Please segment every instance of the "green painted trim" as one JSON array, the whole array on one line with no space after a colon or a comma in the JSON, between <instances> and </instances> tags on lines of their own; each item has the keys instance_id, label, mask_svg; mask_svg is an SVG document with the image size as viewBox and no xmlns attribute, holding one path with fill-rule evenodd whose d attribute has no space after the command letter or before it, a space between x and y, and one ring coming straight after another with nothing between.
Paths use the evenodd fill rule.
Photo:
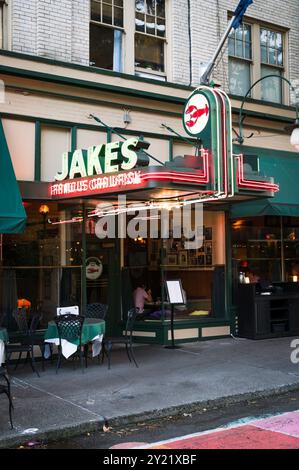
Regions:
<instances>
[{"instance_id":1,"label":"green painted trim","mask_svg":"<svg viewBox=\"0 0 299 470\"><path fill-rule=\"evenodd\" d=\"M213 340L212 339L229 337L229 335L208 337L202 338L202 328L214 326L214 327L229 326L233 332L232 322L225 319L219 319L211 317L212 318L199 320L200 319L188 319L176 322L175 323L175 330L189 328L199 328L198 336L192 338L175 340L176 344L199 341ZM137 321L134 326L134 330L138 335L138 331L156 332L156 337L147 337L134 335L134 342L139 343L157 344L166 345L171 344L171 340L168 340L168 332L170 328L170 321L159 321L155 322Z\"/></svg>"},{"instance_id":2,"label":"green painted trim","mask_svg":"<svg viewBox=\"0 0 299 470\"><path fill-rule=\"evenodd\" d=\"M77 126L73 126L71 129L71 152L74 152L77 148Z\"/></svg>"},{"instance_id":3,"label":"green painted trim","mask_svg":"<svg viewBox=\"0 0 299 470\"><path fill-rule=\"evenodd\" d=\"M86 240L86 229L85 231L86 223L86 206L84 202L82 204L83 221L82 219L82 260L81 281L81 287L82 291L81 295L82 301L81 311L82 311L84 316L86 314L87 296L87 290L86 269L87 245Z\"/></svg>"},{"instance_id":4,"label":"green painted trim","mask_svg":"<svg viewBox=\"0 0 299 470\"><path fill-rule=\"evenodd\" d=\"M173 82L166 81L162 81L150 78L146 78L128 74L112 71L91 66L73 63L31 55L25 53L13 52L15 51L0 50L0 56L6 56L20 59L21 60L29 60L35 62L43 63L51 65L58 66L75 70L80 70L86 72L95 73L99 75L116 77L134 81L155 84L164 86L167 88L171 87L172 88L191 91L195 88L187 85L178 84Z\"/></svg>"},{"instance_id":5,"label":"green painted trim","mask_svg":"<svg viewBox=\"0 0 299 470\"><path fill-rule=\"evenodd\" d=\"M36 120L35 125L35 162L34 169L35 167L34 176L34 180L36 181L40 181L41 179L41 122Z\"/></svg>"},{"instance_id":6,"label":"green painted trim","mask_svg":"<svg viewBox=\"0 0 299 470\"><path fill-rule=\"evenodd\" d=\"M295 119L284 117L277 115L276 115L249 110L245 109L243 113L244 116L255 117L256 117L260 119L270 120L268 121L282 122L293 123ZM232 113L235 114L239 114L239 108L232 108Z\"/></svg>"},{"instance_id":7,"label":"green painted trim","mask_svg":"<svg viewBox=\"0 0 299 470\"><path fill-rule=\"evenodd\" d=\"M186 99L175 96L171 96L168 94L163 94L151 92L147 92L143 90L137 90L133 88L123 87L102 83L98 83L80 79L75 79L71 77L62 76L49 74L50 73L39 72L0 65L0 73L19 77L32 79L72 86L75 86L86 89L91 89L111 92L123 95L136 97L144 99L156 100L166 102L180 104L184 104ZM163 82L159 82L160 86Z\"/></svg>"},{"instance_id":8,"label":"green painted trim","mask_svg":"<svg viewBox=\"0 0 299 470\"><path fill-rule=\"evenodd\" d=\"M112 141L112 130L111 128L107 128L106 130L107 138L107 143L111 143Z\"/></svg>"},{"instance_id":9,"label":"green painted trim","mask_svg":"<svg viewBox=\"0 0 299 470\"><path fill-rule=\"evenodd\" d=\"M288 110L291 111L295 111L295 106L282 104L270 102L263 100L259 100L247 97L245 101L245 103L251 103L256 105L260 105L267 106L278 109ZM244 98L244 96L235 95L229 94L230 99L242 102Z\"/></svg>"},{"instance_id":10,"label":"green painted trim","mask_svg":"<svg viewBox=\"0 0 299 470\"><path fill-rule=\"evenodd\" d=\"M171 137L170 136L169 143L169 161L173 161L174 157L174 148L173 143L174 145L174 139Z\"/></svg>"}]
</instances>

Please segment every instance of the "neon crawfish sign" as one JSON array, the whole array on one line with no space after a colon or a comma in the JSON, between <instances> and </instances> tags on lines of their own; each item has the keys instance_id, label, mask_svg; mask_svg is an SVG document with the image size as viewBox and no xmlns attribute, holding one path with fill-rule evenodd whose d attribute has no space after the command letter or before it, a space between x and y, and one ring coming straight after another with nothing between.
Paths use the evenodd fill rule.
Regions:
<instances>
[{"instance_id":1,"label":"neon crawfish sign","mask_svg":"<svg viewBox=\"0 0 299 470\"><path fill-rule=\"evenodd\" d=\"M202 155L209 153L209 185L213 192L214 199L233 197L236 192L241 193L245 191L264 192L273 193L279 190L279 186L273 182L273 178L263 178L258 175L254 179L250 178L246 178L244 167L244 158L243 154L237 155L233 155L232 134L232 113L230 100L227 94L223 90L204 86L200 86L190 95L186 103L183 113L183 125L185 130L190 136L200 138L202 145Z\"/></svg>"}]
</instances>

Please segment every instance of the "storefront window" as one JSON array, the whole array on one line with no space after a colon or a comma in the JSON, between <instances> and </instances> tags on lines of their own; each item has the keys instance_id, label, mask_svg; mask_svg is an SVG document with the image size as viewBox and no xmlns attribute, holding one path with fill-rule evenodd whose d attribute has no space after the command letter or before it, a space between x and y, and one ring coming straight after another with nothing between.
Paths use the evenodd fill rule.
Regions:
<instances>
[{"instance_id":1,"label":"storefront window","mask_svg":"<svg viewBox=\"0 0 299 470\"><path fill-rule=\"evenodd\" d=\"M152 298L149 302L145 301L143 316L144 321L167 320L170 316L170 307L167 302L166 293L164 289L165 279L180 279L184 290L186 301L184 306L175 307L175 320L184 320L205 319L209 317L225 317L225 250L224 227L224 213L205 211L203 219L204 224L203 231L204 239L201 247L194 249L188 249L184 235L176 238L174 231L170 229L168 238L161 239L161 233L159 225L159 238L149 238L137 237L133 239L127 238L125 242L124 259L124 272L127 279L129 294L133 302L133 292L139 287L143 286L147 292L150 288ZM173 218L170 213L171 227Z\"/></svg>"},{"instance_id":2,"label":"storefront window","mask_svg":"<svg viewBox=\"0 0 299 470\"><path fill-rule=\"evenodd\" d=\"M266 216L262 217L237 219L232 222L232 254L235 282L238 282L240 272L248 272L252 273L259 279L266 282L299 281L299 218L290 217Z\"/></svg>"},{"instance_id":3,"label":"storefront window","mask_svg":"<svg viewBox=\"0 0 299 470\"><path fill-rule=\"evenodd\" d=\"M0 287L1 291L0 298L2 311L10 322L7 326L12 330L15 326L11 320L11 314L17 303L17 299L28 299L33 310L39 306L42 307L44 326L46 326L47 321L55 316L57 306L75 304L81 306L82 236L82 222L80 218L82 214L80 206L73 206L65 204L45 203L29 201L24 203L28 219L25 234L3 235L2 242L2 263L0 277Z\"/></svg>"}]
</instances>

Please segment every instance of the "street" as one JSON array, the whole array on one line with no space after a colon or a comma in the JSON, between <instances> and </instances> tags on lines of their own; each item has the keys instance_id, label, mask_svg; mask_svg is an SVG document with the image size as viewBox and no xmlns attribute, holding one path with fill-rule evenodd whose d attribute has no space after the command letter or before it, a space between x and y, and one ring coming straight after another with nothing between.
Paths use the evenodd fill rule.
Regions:
<instances>
[{"instance_id":1,"label":"street","mask_svg":"<svg viewBox=\"0 0 299 470\"><path fill-rule=\"evenodd\" d=\"M228 448L242 449L259 448L276 449L299 448L299 391L252 401L237 405L231 405L210 410L204 410L191 414L185 413L178 416L169 416L163 419L147 422L141 422L126 428L108 428L105 432L101 431L87 434L56 442L44 442L28 441L21 447L30 448L59 449L99 449L144 447L148 448L175 449L207 449ZM227 429L218 431L220 427L224 427ZM186 438L191 434L197 434ZM160 442L170 440L172 442Z\"/></svg>"}]
</instances>

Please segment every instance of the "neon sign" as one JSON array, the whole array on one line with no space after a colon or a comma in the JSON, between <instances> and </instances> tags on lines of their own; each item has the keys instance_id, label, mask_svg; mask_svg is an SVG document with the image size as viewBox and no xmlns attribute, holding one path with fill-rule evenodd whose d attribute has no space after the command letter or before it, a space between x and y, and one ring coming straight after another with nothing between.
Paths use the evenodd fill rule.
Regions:
<instances>
[{"instance_id":1,"label":"neon sign","mask_svg":"<svg viewBox=\"0 0 299 470\"><path fill-rule=\"evenodd\" d=\"M142 159L139 149L145 149L149 147L149 143L140 140L136 138L131 138L123 142L115 142L106 144L102 144L90 147L86 150L78 149L73 152L65 152L62 156L62 170L55 175L55 181L62 181L68 178L71 179L109 173L115 173L121 170L131 170L137 166L147 166L149 163L149 158L142 152Z\"/></svg>"},{"instance_id":2,"label":"neon sign","mask_svg":"<svg viewBox=\"0 0 299 470\"><path fill-rule=\"evenodd\" d=\"M200 86L190 95L186 103L183 113L183 123L185 130L189 135L199 138L203 146L211 155L211 169L208 184L210 188L214 190L214 198L229 198L234 196L237 190L239 192L246 191L275 192L279 190L279 186L273 182L273 178L264 179L257 175L255 179L250 179L245 177L243 155L233 155L232 132L232 118L231 103L229 97L223 90L204 86Z\"/></svg>"},{"instance_id":3,"label":"neon sign","mask_svg":"<svg viewBox=\"0 0 299 470\"><path fill-rule=\"evenodd\" d=\"M235 193L242 194L249 192L266 192L268 197L279 190L279 186L270 178L264 178L257 174L248 176L245 171L243 154L234 155L232 139L232 114L230 98L223 90L200 85L188 98L183 113L183 122L185 131L190 135L201 140L201 148L199 156L189 156L197 161L188 165L188 156L183 156L182 172L176 167L167 166L142 168L149 165L149 157L140 149L147 149L150 144L137 138L131 138L123 142L116 142L92 146L85 150L79 149L73 152L64 153L62 157L62 170L55 175L55 182L49 185L49 196L55 199L74 197L103 195L107 193L141 189L158 186L159 182L184 185L193 185L192 190L198 192L200 201L205 197L209 201L234 197Z\"/></svg>"},{"instance_id":4,"label":"neon sign","mask_svg":"<svg viewBox=\"0 0 299 470\"><path fill-rule=\"evenodd\" d=\"M192 172L180 171L175 171L165 167L152 167L151 169L139 170L135 170L127 172L120 172L116 174L104 175L99 175L91 177L81 178L76 178L72 180L68 180L61 182L49 183L49 196L54 199L63 199L71 197L77 197L107 194L112 192L117 193L124 191L142 189L155 182L158 186L162 182L166 183L168 182L178 184L201 186L200 192L209 194L214 192L206 189L206 185L209 179L209 173L208 160L209 154L203 151L203 156L205 163L203 170L196 170Z\"/></svg>"}]
</instances>

